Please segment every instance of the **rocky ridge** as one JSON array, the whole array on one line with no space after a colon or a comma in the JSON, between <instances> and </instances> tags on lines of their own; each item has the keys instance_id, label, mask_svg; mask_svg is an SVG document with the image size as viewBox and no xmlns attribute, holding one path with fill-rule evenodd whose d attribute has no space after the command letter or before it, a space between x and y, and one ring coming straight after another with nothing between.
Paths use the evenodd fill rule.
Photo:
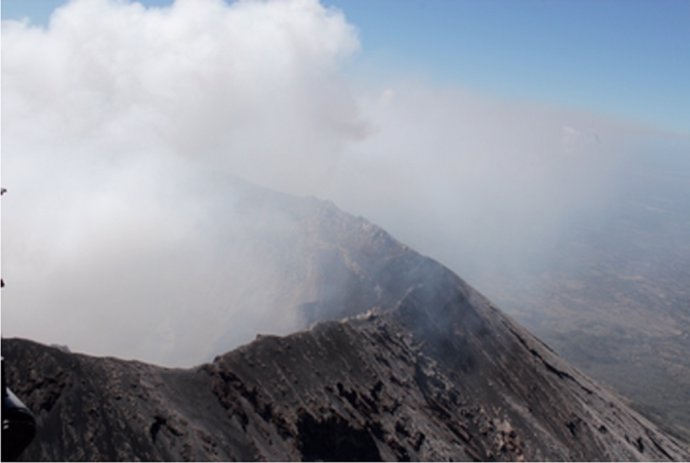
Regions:
<instances>
[{"instance_id":1,"label":"rocky ridge","mask_svg":"<svg viewBox=\"0 0 690 463\"><path fill-rule=\"evenodd\" d=\"M308 329L285 337L265 336L200 366L187 369L164 368L133 361L87 356L18 339L2 340L9 385L37 415L40 433L22 457L28 460L506 460L688 460L688 449L567 363L446 268L397 242L381 229L337 210L333 205L310 200L311 204L297 202L312 251L302 292L311 296L299 307L306 322L316 322Z\"/></svg>"}]
</instances>

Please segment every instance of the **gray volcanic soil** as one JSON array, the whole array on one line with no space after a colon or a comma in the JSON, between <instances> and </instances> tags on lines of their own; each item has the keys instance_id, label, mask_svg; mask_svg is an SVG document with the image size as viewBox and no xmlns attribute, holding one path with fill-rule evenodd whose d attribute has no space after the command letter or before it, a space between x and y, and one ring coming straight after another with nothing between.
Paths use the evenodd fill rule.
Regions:
<instances>
[{"instance_id":1,"label":"gray volcanic soil","mask_svg":"<svg viewBox=\"0 0 690 463\"><path fill-rule=\"evenodd\" d=\"M131 361L81 355L19 339L2 340L9 385L37 415L40 433L22 457L27 460L560 460L688 460L689 451L613 395L570 366L446 268L398 243L381 229L343 213L329 204L311 202L305 221L319 247L308 279L314 299L300 306L305 320L319 322L308 330L284 337L259 336L254 342L217 357L213 362L189 369L169 369ZM340 269L340 275L319 271L320 264L329 269Z\"/></svg>"}]
</instances>

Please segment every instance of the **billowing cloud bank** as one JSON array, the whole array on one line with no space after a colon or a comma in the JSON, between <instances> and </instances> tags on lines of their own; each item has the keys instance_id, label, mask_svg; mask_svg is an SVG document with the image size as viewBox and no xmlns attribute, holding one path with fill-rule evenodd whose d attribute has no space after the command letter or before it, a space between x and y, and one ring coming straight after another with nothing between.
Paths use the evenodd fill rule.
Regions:
<instances>
[{"instance_id":1,"label":"billowing cloud bank","mask_svg":"<svg viewBox=\"0 0 690 463\"><path fill-rule=\"evenodd\" d=\"M241 238L251 231L253 224L235 224L217 198L232 202L232 191L223 191L209 178L227 173L291 191L320 181L318 174L331 168L347 143L367 133L339 68L359 48L355 31L339 12L325 9L314 0L227 3L220 0L182 0L167 8L145 8L136 3L101 0L76 0L55 11L47 30L15 22L2 23L2 118L3 182L11 191L3 205L3 276L9 284L3 294L3 334L25 336L102 354L110 353L173 364L198 362L209 350L199 338L218 321L219 313L233 321L235 343L249 340L256 331L284 332L294 328L294 315L262 312L262 294L238 297L245 278L269 279L258 269L232 268L232 262L246 261Z\"/></svg>"},{"instance_id":2,"label":"billowing cloud bank","mask_svg":"<svg viewBox=\"0 0 690 463\"><path fill-rule=\"evenodd\" d=\"M208 352L199 346L198 337L221 316L233 320L236 332L225 335L236 343L250 339L256 331L285 332L295 328L294 314L269 312L262 296L239 295L221 282L230 276L269 282L259 260L253 269L231 267L243 256L242 237L255 232L255 224L236 223L220 202L232 202L232 191L217 191L216 177L231 174L281 191L332 199L350 211L364 215L466 275L529 259L525 251L556 235L575 216L589 213L616 197L622 156L642 130L586 115L525 104L498 102L455 89L402 80L381 88L374 85L354 87L342 71L360 47L356 31L340 12L325 8L314 0L224 3L220 0L179 0L170 8L147 8L135 3L100 0L76 0L57 10L46 29L11 21L2 26L2 177L11 194L3 199L3 277L10 283L3 291L3 336L24 336L101 354L114 354L176 365L200 362Z\"/></svg>"},{"instance_id":3,"label":"billowing cloud bank","mask_svg":"<svg viewBox=\"0 0 690 463\"><path fill-rule=\"evenodd\" d=\"M326 10L315 1L269 2L238 2L229 6L220 0L179 0L171 8L146 9L139 4L101 0L73 1L53 14L48 30L32 28L12 22L3 25L3 107L7 149L13 153L30 151L32 155L48 150L53 154L45 155L62 163L71 159L116 162L125 156L137 160L151 153L212 162L258 181L298 168L294 164L316 152L329 152L335 158L343 143L366 133L344 81L338 75L339 66L359 47L355 31L338 12ZM325 164L333 161L324 156L317 157Z\"/></svg>"}]
</instances>

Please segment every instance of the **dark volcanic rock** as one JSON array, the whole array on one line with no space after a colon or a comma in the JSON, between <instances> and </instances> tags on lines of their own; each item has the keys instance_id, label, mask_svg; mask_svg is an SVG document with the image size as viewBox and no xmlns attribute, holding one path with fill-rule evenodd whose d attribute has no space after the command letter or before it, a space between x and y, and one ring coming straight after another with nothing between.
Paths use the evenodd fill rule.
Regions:
<instances>
[{"instance_id":1,"label":"dark volcanic rock","mask_svg":"<svg viewBox=\"0 0 690 463\"><path fill-rule=\"evenodd\" d=\"M2 340L9 385L38 416L38 436L22 457L28 460L537 460L688 460L688 451L610 393L573 368L444 267L402 246L380 229L328 206L319 206L319 215L305 219L315 241L330 243L318 246L319 258L329 269L342 268L338 288L330 288L332 277L313 268L309 278L315 302L303 305L304 318L321 322L306 331L284 337L264 336L195 369L169 369L111 358L95 358L17 339Z\"/></svg>"},{"instance_id":2,"label":"dark volcanic rock","mask_svg":"<svg viewBox=\"0 0 690 463\"><path fill-rule=\"evenodd\" d=\"M568 365L457 280L455 289L439 297L421 287L412 289L394 307L373 309L369 313L345 320L320 323L311 330L285 337L266 336L196 369L174 370L119 360L72 354L24 340L3 340L3 355L12 360L7 379L39 417L39 435L23 456L29 460L482 460L641 460L688 459L682 448L645 419Z\"/></svg>"}]
</instances>

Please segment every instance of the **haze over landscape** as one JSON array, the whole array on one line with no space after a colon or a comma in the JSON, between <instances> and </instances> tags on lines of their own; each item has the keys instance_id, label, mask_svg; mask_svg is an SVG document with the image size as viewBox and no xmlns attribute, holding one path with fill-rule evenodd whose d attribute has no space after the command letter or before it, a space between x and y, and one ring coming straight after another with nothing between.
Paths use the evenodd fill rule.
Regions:
<instances>
[{"instance_id":1,"label":"haze over landscape","mask_svg":"<svg viewBox=\"0 0 690 463\"><path fill-rule=\"evenodd\" d=\"M40 9L35 2L2 1L2 183L9 191L2 204L2 335L67 346L74 352L139 360L169 367L194 367L265 334L287 335L326 319L318 300L350 304L351 265L323 252L331 240L294 201L271 191L328 201L389 231L396 239L447 266L583 371L628 399L657 424L686 443L690 434L690 166L690 5L671 1L662 9L653 2L379 2L257 1L186 0L146 2L75 0Z\"/></svg>"}]
</instances>

